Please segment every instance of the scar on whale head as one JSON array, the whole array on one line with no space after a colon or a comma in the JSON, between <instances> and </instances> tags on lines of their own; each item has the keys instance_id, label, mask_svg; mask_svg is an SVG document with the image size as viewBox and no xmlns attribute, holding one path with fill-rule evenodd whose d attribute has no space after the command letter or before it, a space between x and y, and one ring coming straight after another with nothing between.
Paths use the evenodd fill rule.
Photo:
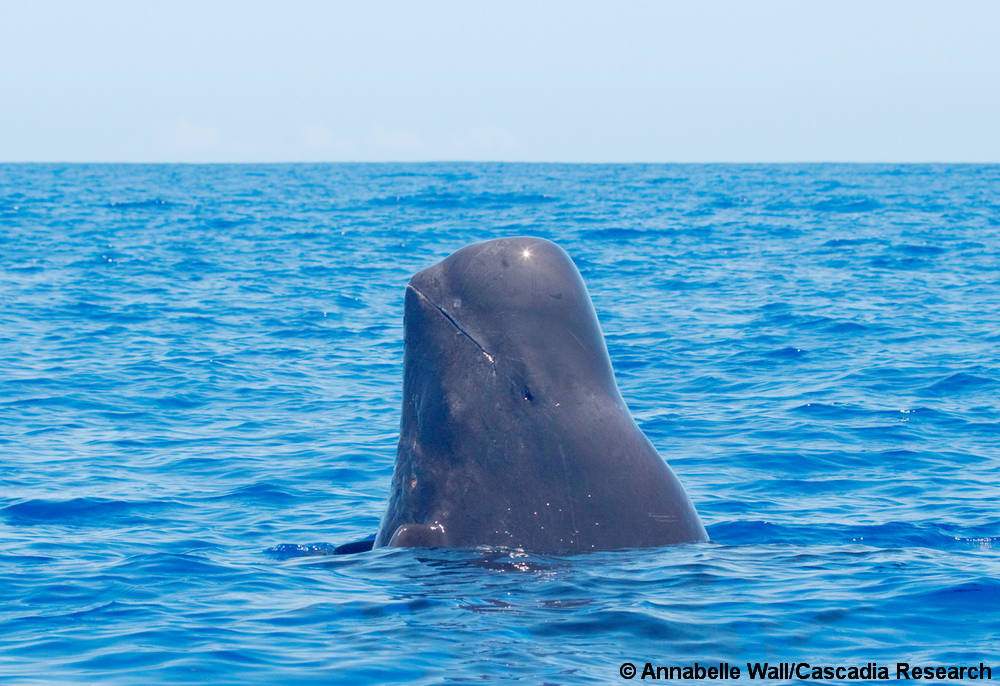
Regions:
<instances>
[{"instance_id":1,"label":"scar on whale head","mask_svg":"<svg viewBox=\"0 0 1000 686\"><path fill-rule=\"evenodd\" d=\"M388 502L374 541L343 546L348 553L372 546L502 546L542 552L576 552L652 546L707 540L707 533L681 483L636 424L620 395L598 320L582 277L568 255L550 240L518 236L469 245L412 277L405 292L403 398L399 443Z\"/></svg>"}]
</instances>

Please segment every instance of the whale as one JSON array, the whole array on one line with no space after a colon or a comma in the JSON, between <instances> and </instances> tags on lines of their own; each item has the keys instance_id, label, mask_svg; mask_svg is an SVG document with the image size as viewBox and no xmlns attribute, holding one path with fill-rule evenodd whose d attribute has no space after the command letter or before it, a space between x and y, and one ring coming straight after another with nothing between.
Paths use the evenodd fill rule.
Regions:
<instances>
[{"instance_id":1,"label":"whale","mask_svg":"<svg viewBox=\"0 0 1000 686\"><path fill-rule=\"evenodd\" d=\"M343 552L386 547L503 547L549 554L651 547L708 540L707 532L679 479L636 424L621 395L593 304L579 270L564 249L543 238L524 236L475 242L412 276L405 290L404 325L403 397L397 453L386 507L374 539L348 545Z\"/></svg>"}]
</instances>

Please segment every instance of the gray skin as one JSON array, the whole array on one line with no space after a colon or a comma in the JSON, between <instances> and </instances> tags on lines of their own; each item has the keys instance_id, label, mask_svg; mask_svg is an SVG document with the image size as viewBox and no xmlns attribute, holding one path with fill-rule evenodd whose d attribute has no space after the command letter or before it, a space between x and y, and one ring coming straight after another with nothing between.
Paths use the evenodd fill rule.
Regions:
<instances>
[{"instance_id":1,"label":"gray skin","mask_svg":"<svg viewBox=\"0 0 1000 686\"><path fill-rule=\"evenodd\" d=\"M569 256L551 241L519 236L470 245L411 277L405 296L403 405L398 449L390 497L373 546L504 546L542 552L576 552L652 546L707 540L707 534L682 485L633 420L619 392L596 314L581 276Z\"/></svg>"}]
</instances>

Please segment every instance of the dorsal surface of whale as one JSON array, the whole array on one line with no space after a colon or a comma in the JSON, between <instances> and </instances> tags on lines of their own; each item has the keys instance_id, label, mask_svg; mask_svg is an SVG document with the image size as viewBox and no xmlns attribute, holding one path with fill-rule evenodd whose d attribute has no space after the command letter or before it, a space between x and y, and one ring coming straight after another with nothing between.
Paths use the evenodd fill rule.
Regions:
<instances>
[{"instance_id":1,"label":"dorsal surface of whale","mask_svg":"<svg viewBox=\"0 0 1000 686\"><path fill-rule=\"evenodd\" d=\"M503 546L543 552L583 552L707 540L706 532L682 485L634 421L619 392L594 308L579 272L567 254L550 240L519 236L469 245L412 277L405 293L403 405L398 446L390 497L373 546Z\"/></svg>"}]
</instances>

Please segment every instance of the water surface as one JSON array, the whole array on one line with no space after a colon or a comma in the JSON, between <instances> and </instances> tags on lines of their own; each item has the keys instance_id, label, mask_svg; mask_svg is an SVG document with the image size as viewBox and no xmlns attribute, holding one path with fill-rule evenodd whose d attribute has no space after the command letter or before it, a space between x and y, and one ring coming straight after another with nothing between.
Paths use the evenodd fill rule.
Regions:
<instances>
[{"instance_id":1,"label":"water surface","mask_svg":"<svg viewBox=\"0 0 1000 686\"><path fill-rule=\"evenodd\" d=\"M0 675L18 683L618 683L621 663L676 665L769 660L831 665L999 663L1000 542L1000 166L387 164L383 165L0 165ZM323 556L329 546L374 533L388 491L400 413L403 289L409 276L470 242L525 233L555 240L574 258L590 289L622 391L638 422L687 487L713 542L570 557L491 550L382 550L354 556Z\"/></svg>"}]
</instances>

